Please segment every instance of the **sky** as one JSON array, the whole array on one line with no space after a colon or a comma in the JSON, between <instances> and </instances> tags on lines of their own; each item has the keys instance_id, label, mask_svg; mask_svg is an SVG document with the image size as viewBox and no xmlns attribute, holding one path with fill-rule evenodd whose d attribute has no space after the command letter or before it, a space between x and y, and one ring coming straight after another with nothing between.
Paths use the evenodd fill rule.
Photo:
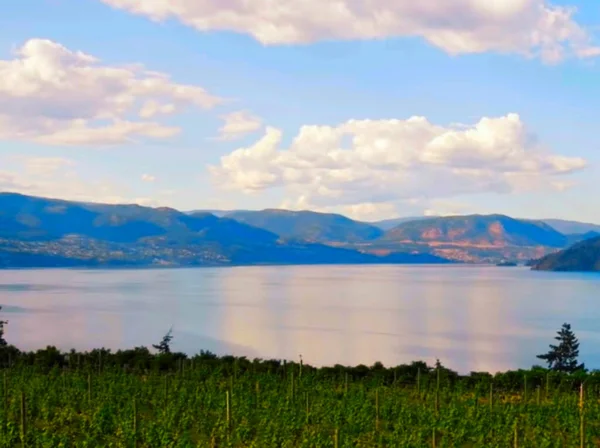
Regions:
<instances>
[{"instance_id":1,"label":"sky","mask_svg":"<svg viewBox=\"0 0 600 448\"><path fill-rule=\"evenodd\" d=\"M339 0L335 2L312 0L21 0L4 3L0 21L0 190L80 201L168 206L183 210L286 208L333 212L368 221L404 216L500 213L523 218L558 218L600 223L598 185L600 158L597 120L600 114L600 4L595 0L564 1L524 0Z\"/></svg>"}]
</instances>

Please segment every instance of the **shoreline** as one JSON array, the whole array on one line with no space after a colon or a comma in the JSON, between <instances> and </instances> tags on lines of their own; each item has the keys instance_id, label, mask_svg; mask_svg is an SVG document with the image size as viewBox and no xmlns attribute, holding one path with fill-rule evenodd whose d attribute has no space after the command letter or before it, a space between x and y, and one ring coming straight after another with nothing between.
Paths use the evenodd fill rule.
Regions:
<instances>
[{"instance_id":1,"label":"shoreline","mask_svg":"<svg viewBox=\"0 0 600 448\"><path fill-rule=\"evenodd\" d=\"M429 263L303 263L299 264L295 263L281 263L247 264L207 265L200 265L196 266L192 265L164 266L148 265L138 266L134 265L120 266L62 266L40 267L0 267L0 272L7 271L59 270L91 271L96 270L116 271L127 270L172 270L195 269L230 268L273 267L321 267L325 266L338 267L353 267L357 266L366 267L387 267L391 266L398 267L417 267L421 268L435 267L462 268L466 269L471 268L502 268L493 263L468 263L455 261L457 262ZM522 269L533 270L526 266L517 266L516 269ZM551 272L549 271L536 271L539 272Z\"/></svg>"},{"instance_id":2,"label":"shoreline","mask_svg":"<svg viewBox=\"0 0 600 448\"><path fill-rule=\"evenodd\" d=\"M527 368L516 368L504 370L490 371L481 370L464 372L452 369L439 360L431 364L423 360L416 360L395 365L386 365L378 361L370 364L344 365L346 364L316 365L304 362L301 356L297 360L240 356L229 354L219 354L206 350L200 349L193 355L176 351L165 353L158 353L152 347L142 346L113 350L105 347L82 351L73 349L63 350L51 345L36 350L22 351L14 345L0 347L0 370L8 368L34 366L49 368L72 368L77 364L73 370L78 370L87 366L101 366L106 369L110 367L132 371L136 370L135 365L144 366L143 371L149 372L155 370L181 370L183 364L205 363L224 366L246 366L247 372L251 367L255 372L267 367L269 372L273 370L298 368L318 374L319 372L358 373L362 376L389 376L401 371L410 371L416 376L418 369L423 375L434 374L439 370L458 381L478 380L485 378L490 380L502 378L510 382L516 382L522 385L523 375L534 377L551 377L573 380L587 378L600 385L600 368L588 368L572 373L558 372L535 363ZM223 367L216 367L217 371Z\"/></svg>"}]
</instances>

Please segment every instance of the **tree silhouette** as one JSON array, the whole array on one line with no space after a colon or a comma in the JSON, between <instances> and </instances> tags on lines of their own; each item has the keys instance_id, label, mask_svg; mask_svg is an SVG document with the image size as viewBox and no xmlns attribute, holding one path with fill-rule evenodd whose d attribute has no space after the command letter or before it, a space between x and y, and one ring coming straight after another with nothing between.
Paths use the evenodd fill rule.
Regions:
<instances>
[{"instance_id":1,"label":"tree silhouette","mask_svg":"<svg viewBox=\"0 0 600 448\"><path fill-rule=\"evenodd\" d=\"M5 347L8 345L7 342L4 337L4 325L8 324L8 321L0 320L0 348ZM0 307L0 311L2 309L1 305Z\"/></svg>"},{"instance_id":2,"label":"tree silhouette","mask_svg":"<svg viewBox=\"0 0 600 448\"><path fill-rule=\"evenodd\" d=\"M166 354L171 352L170 347L170 342L171 342L173 338L172 333L172 327L163 338L159 344L155 345L153 343L153 348L155 348L161 354Z\"/></svg>"},{"instance_id":3,"label":"tree silhouette","mask_svg":"<svg viewBox=\"0 0 600 448\"><path fill-rule=\"evenodd\" d=\"M561 372L571 373L584 368L584 364L578 364L579 348L579 342L571 328L570 324L564 323L555 338L560 343L557 345L550 344L550 350L545 354L537 355L538 358L546 361L550 369Z\"/></svg>"}]
</instances>

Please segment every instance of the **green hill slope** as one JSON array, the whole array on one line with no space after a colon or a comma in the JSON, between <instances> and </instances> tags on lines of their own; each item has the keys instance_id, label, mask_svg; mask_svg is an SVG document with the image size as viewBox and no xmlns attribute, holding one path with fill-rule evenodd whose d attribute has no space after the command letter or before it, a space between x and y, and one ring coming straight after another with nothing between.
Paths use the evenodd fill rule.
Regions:
<instances>
[{"instance_id":1,"label":"green hill slope","mask_svg":"<svg viewBox=\"0 0 600 448\"><path fill-rule=\"evenodd\" d=\"M533 264L532 269L536 270L553 271L581 271L600 272L600 237L596 237L578 243L566 249L546 256Z\"/></svg>"},{"instance_id":2,"label":"green hill slope","mask_svg":"<svg viewBox=\"0 0 600 448\"><path fill-rule=\"evenodd\" d=\"M383 235L383 230L373 225L352 220L342 215L318 213L310 211L293 211L273 209L259 211L235 212L226 216L243 223L267 230L278 235L283 238L313 242L352 242L373 240Z\"/></svg>"}]
</instances>

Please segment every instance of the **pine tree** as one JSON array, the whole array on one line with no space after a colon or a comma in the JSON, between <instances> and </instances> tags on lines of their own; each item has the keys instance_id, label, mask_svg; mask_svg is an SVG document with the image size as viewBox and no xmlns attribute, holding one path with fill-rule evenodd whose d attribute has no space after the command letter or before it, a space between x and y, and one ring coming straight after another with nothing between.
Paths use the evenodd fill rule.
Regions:
<instances>
[{"instance_id":1,"label":"pine tree","mask_svg":"<svg viewBox=\"0 0 600 448\"><path fill-rule=\"evenodd\" d=\"M172 327L163 338L159 344L155 345L153 343L153 348L155 348L161 354L166 354L171 352L170 347L170 343L173 338L172 333Z\"/></svg>"},{"instance_id":2,"label":"pine tree","mask_svg":"<svg viewBox=\"0 0 600 448\"><path fill-rule=\"evenodd\" d=\"M558 346L550 344L550 349L548 353L536 356L538 358L544 360L548 363L548 367L553 370L560 372L571 373L584 368L584 364L578 364L579 348L579 342L571 328L570 324L564 323L555 338L559 342Z\"/></svg>"},{"instance_id":3,"label":"pine tree","mask_svg":"<svg viewBox=\"0 0 600 448\"><path fill-rule=\"evenodd\" d=\"M4 325L8 324L8 321L0 320L0 348L6 347L8 345L7 342L4 337ZM1 305L0 307L0 311L2 309Z\"/></svg>"}]
</instances>

